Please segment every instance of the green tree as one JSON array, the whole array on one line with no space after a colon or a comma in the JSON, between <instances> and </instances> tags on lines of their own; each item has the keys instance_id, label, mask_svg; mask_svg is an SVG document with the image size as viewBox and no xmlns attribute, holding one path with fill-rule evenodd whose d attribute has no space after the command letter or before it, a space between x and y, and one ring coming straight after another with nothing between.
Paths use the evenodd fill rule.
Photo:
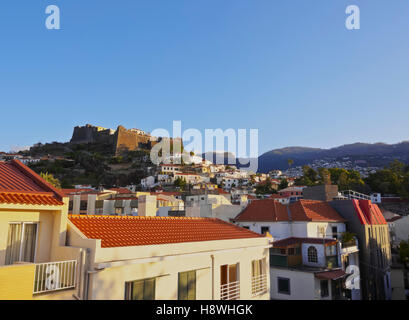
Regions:
<instances>
[{"instance_id":1,"label":"green tree","mask_svg":"<svg viewBox=\"0 0 409 320\"><path fill-rule=\"evenodd\" d=\"M182 190L186 190L187 186L187 184L186 180L179 177L176 180L175 178L174 185L175 187L179 187Z\"/></svg>"},{"instance_id":2,"label":"green tree","mask_svg":"<svg viewBox=\"0 0 409 320\"><path fill-rule=\"evenodd\" d=\"M278 188L280 190L284 189L288 187L288 181L285 179L281 179Z\"/></svg>"},{"instance_id":3,"label":"green tree","mask_svg":"<svg viewBox=\"0 0 409 320\"><path fill-rule=\"evenodd\" d=\"M40 174L41 178L42 178L49 183L55 187L61 189L61 185L60 181L51 174L47 172L45 173L41 172Z\"/></svg>"}]
</instances>

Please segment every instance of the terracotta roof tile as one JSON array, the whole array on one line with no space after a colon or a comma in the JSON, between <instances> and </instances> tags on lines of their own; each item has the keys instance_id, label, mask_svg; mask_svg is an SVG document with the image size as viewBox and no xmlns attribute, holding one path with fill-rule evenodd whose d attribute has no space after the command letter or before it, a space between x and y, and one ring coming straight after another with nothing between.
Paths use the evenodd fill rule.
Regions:
<instances>
[{"instance_id":1,"label":"terracotta roof tile","mask_svg":"<svg viewBox=\"0 0 409 320\"><path fill-rule=\"evenodd\" d=\"M93 239L101 239L101 247L116 247L150 245L155 245L175 243L236 239L255 238L259 238L263 236L246 229L242 228L215 218L162 217L119 216L103 216L69 215L70 221L87 237Z\"/></svg>"},{"instance_id":2,"label":"terracotta roof tile","mask_svg":"<svg viewBox=\"0 0 409 320\"><path fill-rule=\"evenodd\" d=\"M253 201L234 219L237 221L288 221L288 215L286 206L272 199L263 199L261 200Z\"/></svg>"},{"instance_id":3,"label":"terracotta roof tile","mask_svg":"<svg viewBox=\"0 0 409 320\"><path fill-rule=\"evenodd\" d=\"M342 278L347 275L342 269L338 269L336 270L331 270L320 272L315 273L315 277L319 279L326 280L336 280Z\"/></svg>"},{"instance_id":4,"label":"terracotta roof tile","mask_svg":"<svg viewBox=\"0 0 409 320\"><path fill-rule=\"evenodd\" d=\"M387 223L381 211L377 205L372 203L370 200L352 200L354 208L362 225L383 225L387 224Z\"/></svg>"},{"instance_id":5,"label":"terracotta roof tile","mask_svg":"<svg viewBox=\"0 0 409 320\"><path fill-rule=\"evenodd\" d=\"M43 189L25 174L21 171L11 162L0 162L0 190L17 191L36 191L41 192L45 190Z\"/></svg>"},{"instance_id":6,"label":"terracotta roof tile","mask_svg":"<svg viewBox=\"0 0 409 320\"><path fill-rule=\"evenodd\" d=\"M313 221L317 222L319 221L336 222L342 222L347 221L339 215L327 202L323 201L313 200L308 200L302 199L291 204L290 205L291 217L293 221Z\"/></svg>"},{"instance_id":7,"label":"terracotta roof tile","mask_svg":"<svg viewBox=\"0 0 409 320\"><path fill-rule=\"evenodd\" d=\"M21 204L25 205L29 204L40 205L63 205L62 199L64 195L61 191L56 189L37 174L19 161L16 160L5 162L0 162L0 203L15 204Z\"/></svg>"},{"instance_id":8,"label":"terracotta roof tile","mask_svg":"<svg viewBox=\"0 0 409 320\"><path fill-rule=\"evenodd\" d=\"M273 247L282 247L280 248L286 247L290 245L297 244L305 243L314 244L326 244L324 245L331 244L336 244L337 240L332 239L314 238L306 238L292 237L291 237L279 240L273 242Z\"/></svg>"},{"instance_id":9,"label":"terracotta roof tile","mask_svg":"<svg viewBox=\"0 0 409 320\"><path fill-rule=\"evenodd\" d=\"M45 194L35 193L28 193L6 192L0 192L0 203L13 204L41 205L59 206L64 204L63 202L58 200L54 197L52 193Z\"/></svg>"},{"instance_id":10,"label":"terracotta roof tile","mask_svg":"<svg viewBox=\"0 0 409 320\"><path fill-rule=\"evenodd\" d=\"M345 221L327 202L311 200L300 200L289 205L289 207L278 202L273 199L262 199L264 200L253 201L236 217L235 221L290 221L289 216L290 212L292 221L304 221L306 222L310 221L343 222Z\"/></svg>"}]
</instances>

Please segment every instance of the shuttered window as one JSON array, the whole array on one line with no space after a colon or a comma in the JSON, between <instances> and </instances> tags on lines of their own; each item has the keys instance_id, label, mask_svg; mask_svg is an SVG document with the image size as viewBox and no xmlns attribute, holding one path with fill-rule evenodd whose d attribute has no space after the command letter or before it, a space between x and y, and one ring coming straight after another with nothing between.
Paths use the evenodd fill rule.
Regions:
<instances>
[{"instance_id":1,"label":"shuttered window","mask_svg":"<svg viewBox=\"0 0 409 320\"><path fill-rule=\"evenodd\" d=\"M155 293L156 281L155 277L150 279L138 280L137 281L127 282L125 286L125 300L155 300Z\"/></svg>"},{"instance_id":2,"label":"shuttered window","mask_svg":"<svg viewBox=\"0 0 409 320\"><path fill-rule=\"evenodd\" d=\"M178 284L178 299L181 300L196 300L196 271L187 271L189 272L185 272L179 273Z\"/></svg>"}]
</instances>

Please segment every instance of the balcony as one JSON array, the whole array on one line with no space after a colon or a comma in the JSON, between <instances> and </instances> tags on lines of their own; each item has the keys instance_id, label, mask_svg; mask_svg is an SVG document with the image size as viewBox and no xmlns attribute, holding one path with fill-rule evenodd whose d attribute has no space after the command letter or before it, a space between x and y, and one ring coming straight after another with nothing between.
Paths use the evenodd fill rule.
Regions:
<instances>
[{"instance_id":1,"label":"balcony","mask_svg":"<svg viewBox=\"0 0 409 320\"><path fill-rule=\"evenodd\" d=\"M220 300L236 300L240 299L240 282L238 281L234 282L232 282L222 285L221 286Z\"/></svg>"},{"instance_id":2,"label":"balcony","mask_svg":"<svg viewBox=\"0 0 409 320\"><path fill-rule=\"evenodd\" d=\"M353 247L357 245L356 242L356 240L354 239L344 242L342 242L342 246L343 250L345 248Z\"/></svg>"},{"instance_id":3,"label":"balcony","mask_svg":"<svg viewBox=\"0 0 409 320\"><path fill-rule=\"evenodd\" d=\"M43 263L39 264L35 264L34 283L33 294L37 294L50 292L62 290L75 288L76 283L77 260L71 260L69 261L57 262Z\"/></svg>"},{"instance_id":4,"label":"balcony","mask_svg":"<svg viewBox=\"0 0 409 320\"><path fill-rule=\"evenodd\" d=\"M252 295L255 296L263 294L267 292L267 275L265 274L263 274L258 276L252 277Z\"/></svg>"},{"instance_id":5,"label":"balcony","mask_svg":"<svg viewBox=\"0 0 409 320\"><path fill-rule=\"evenodd\" d=\"M330 269L335 268L339 267L338 266L338 256L334 255L336 256L327 256L326 259L326 267Z\"/></svg>"},{"instance_id":6,"label":"balcony","mask_svg":"<svg viewBox=\"0 0 409 320\"><path fill-rule=\"evenodd\" d=\"M356 239L357 238L354 238L348 241L342 241L341 246L341 254L349 254L360 251L359 250L358 247L358 243Z\"/></svg>"}]
</instances>

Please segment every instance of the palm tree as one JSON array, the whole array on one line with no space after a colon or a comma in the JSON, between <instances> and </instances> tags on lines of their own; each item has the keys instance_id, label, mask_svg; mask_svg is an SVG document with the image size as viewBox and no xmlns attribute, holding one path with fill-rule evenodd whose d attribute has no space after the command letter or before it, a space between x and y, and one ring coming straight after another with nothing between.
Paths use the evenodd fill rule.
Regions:
<instances>
[{"instance_id":1,"label":"palm tree","mask_svg":"<svg viewBox=\"0 0 409 320\"><path fill-rule=\"evenodd\" d=\"M294 164L294 160L290 159L286 160L288 161L289 168L292 168L290 167Z\"/></svg>"}]
</instances>

